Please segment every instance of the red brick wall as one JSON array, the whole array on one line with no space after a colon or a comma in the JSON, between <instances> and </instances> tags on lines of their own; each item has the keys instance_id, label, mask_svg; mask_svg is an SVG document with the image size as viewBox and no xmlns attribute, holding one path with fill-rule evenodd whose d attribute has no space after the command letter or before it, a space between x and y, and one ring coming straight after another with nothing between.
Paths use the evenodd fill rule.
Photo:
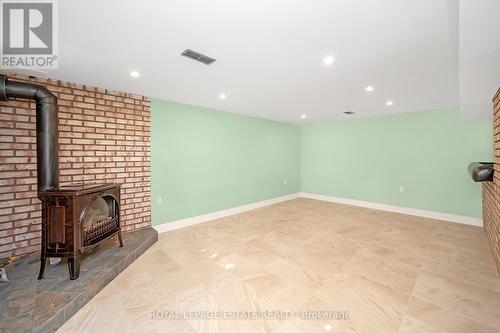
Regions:
<instances>
[{"instance_id":1,"label":"red brick wall","mask_svg":"<svg viewBox=\"0 0 500 333\"><path fill-rule=\"evenodd\" d=\"M483 214L484 228L490 243L491 248L496 261L499 272L500 272L500 88L493 99L493 145L495 169L493 182L487 182L483 183Z\"/></svg>"},{"instance_id":2,"label":"red brick wall","mask_svg":"<svg viewBox=\"0 0 500 333\"><path fill-rule=\"evenodd\" d=\"M91 182L118 182L123 183L121 196L122 224L125 231L137 229L150 226L150 98L141 96L55 80L41 79L30 79L24 76L8 75L13 80L36 82L45 86L59 97L59 134L60 176L61 184L86 181ZM0 259L13 254L18 255L39 251L41 231L41 205L37 197L35 130L35 104L26 100L12 101L5 103L0 102Z\"/></svg>"}]
</instances>

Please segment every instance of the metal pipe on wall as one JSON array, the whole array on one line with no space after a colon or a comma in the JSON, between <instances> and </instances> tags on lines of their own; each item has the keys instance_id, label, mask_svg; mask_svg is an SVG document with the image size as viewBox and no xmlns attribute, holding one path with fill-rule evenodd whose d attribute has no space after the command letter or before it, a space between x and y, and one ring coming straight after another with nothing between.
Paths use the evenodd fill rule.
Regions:
<instances>
[{"instance_id":1,"label":"metal pipe on wall","mask_svg":"<svg viewBox=\"0 0 500 333\"><path fill-rule=\"evenodd\" d=\"M36 136L37 158L37 178L38 192L55 189L59 189L59 174L58 119L58 108L57 97L46 88L40 85L30 83L8 80L7 75L0 75L0 101L7 102L9 98L30 99L36 101Z\"/></svg>"}]
</instances>

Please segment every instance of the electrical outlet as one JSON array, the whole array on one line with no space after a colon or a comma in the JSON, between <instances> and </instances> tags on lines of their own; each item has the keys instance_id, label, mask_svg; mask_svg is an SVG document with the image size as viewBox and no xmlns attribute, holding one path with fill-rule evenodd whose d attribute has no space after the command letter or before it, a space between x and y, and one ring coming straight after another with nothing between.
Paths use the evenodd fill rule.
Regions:
<instances>
[{"instance_id":1,"label":"electrical outlet","mask_svg":"<svg viewBox=\"0 0 500 333\"><path fill-rule=\"evenodd\" d=\"M158 199L156 200L157 204L158 205L162 205L163 203L163 199L161 196L156 198Z\"/></svg>"},{"instance_id":2,"label":"electrical outlet","mask_svg":"<svg viewBox=\"0 0 500 333\"><path fill-rule=\"evenodd\" d=\"M405 192L405 188L404 185L400 185L399 190L401 193Z\"/></svg>"},{"instance_id":3,"label":"electrical outlet","mask_svg":"<svg viewBox=\"0 0 500 333\"><path fill-rule=\"evenodd\" d=\"M287 179L284 179L283 182L284 185L288 184L287 183Z\"/></svg>"}]
</instances>

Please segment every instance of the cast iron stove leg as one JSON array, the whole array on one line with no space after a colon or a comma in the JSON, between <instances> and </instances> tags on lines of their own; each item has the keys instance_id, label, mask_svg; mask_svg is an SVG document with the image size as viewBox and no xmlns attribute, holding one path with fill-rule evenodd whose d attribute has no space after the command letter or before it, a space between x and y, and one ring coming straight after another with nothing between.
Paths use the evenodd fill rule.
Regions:
<instances>
[{"instance_id":1,"label":"cast iron stove leg","mask_svg":"<svg viewBox=\"0 0 500 333\"><path fill-rule=\"evenodd\" d=\"M40 259L40 268L38 278L39 280L43 279L44 273L45 268L47 259L43 254Z\"/></svg>"},{"instance_id":2,"label":"cast iron stove leg","mask_svg":"<svg viewBox=\"0 0 500 333\"><path fill-rule=\"evenodd\" d=\"M120 247L124 247L123 246L122 231L119 231L118 234L118 236Z\"/></svg>"},{"instance_id":3,"label":"cast iron stove leg","mask_svg":"<svg viewBox=\"0 0 500 333\"><path fill-rule=\"evenodd\" d=\"M80 258L78 257L69 257L68 260L68 264L70 279L73 280L78 279L80 270Z\"/></svg>"}]
</instances>

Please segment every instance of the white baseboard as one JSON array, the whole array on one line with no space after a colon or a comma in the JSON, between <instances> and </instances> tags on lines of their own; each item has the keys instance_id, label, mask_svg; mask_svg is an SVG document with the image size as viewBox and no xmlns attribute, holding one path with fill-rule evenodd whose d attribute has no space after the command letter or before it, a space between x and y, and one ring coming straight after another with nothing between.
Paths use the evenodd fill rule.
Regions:
<instances>
[{"instance_id":1,"label":"white baseboard","mask_svg":"<svg viewBox=\"0 0 500 333\"><path fill-rule=\"evenodd\" d=\"M300 192L254 203L201 215L153 226L159 233L165 232L190 226L241 213L251 210L271 205L300 197L354 206L393 212L438 220L464 224L481 227L483 226L483 222L481 218L477 218L451 214L425 210L404 207L351 199L301 192Z\"/></svg>"},{"instance_id":2,"label":"white baseboard","mask_svg":"<svg viewBox=\"0 0 500 333\"><path fill-rule=\"evenodd\" d=\"M404 207L371 202L323 195L301 192L300 197L343 204L348 205L374 209L387 211L433 219L482 227L483 225L483 220L479 218L457 215L432 211Z\"/></svg>"},{"instance_id":3,"label":"white baseboard","mask_svg":"<svg viewBox=\"0 0 500 333\"><path fill-rule=\"evenodd\" d=\"M270 199L249 204L233 208L218 211L210 213L192 217L170 222L165 223L158 225L154 225L153 228L155 229L160 233L161 233L194 225L225 217L245 212L251 210L271 205L285 201L297 198L299 197L299 193L294 193L292 194L283 196Z\"/></svg>"}]
</instances>

